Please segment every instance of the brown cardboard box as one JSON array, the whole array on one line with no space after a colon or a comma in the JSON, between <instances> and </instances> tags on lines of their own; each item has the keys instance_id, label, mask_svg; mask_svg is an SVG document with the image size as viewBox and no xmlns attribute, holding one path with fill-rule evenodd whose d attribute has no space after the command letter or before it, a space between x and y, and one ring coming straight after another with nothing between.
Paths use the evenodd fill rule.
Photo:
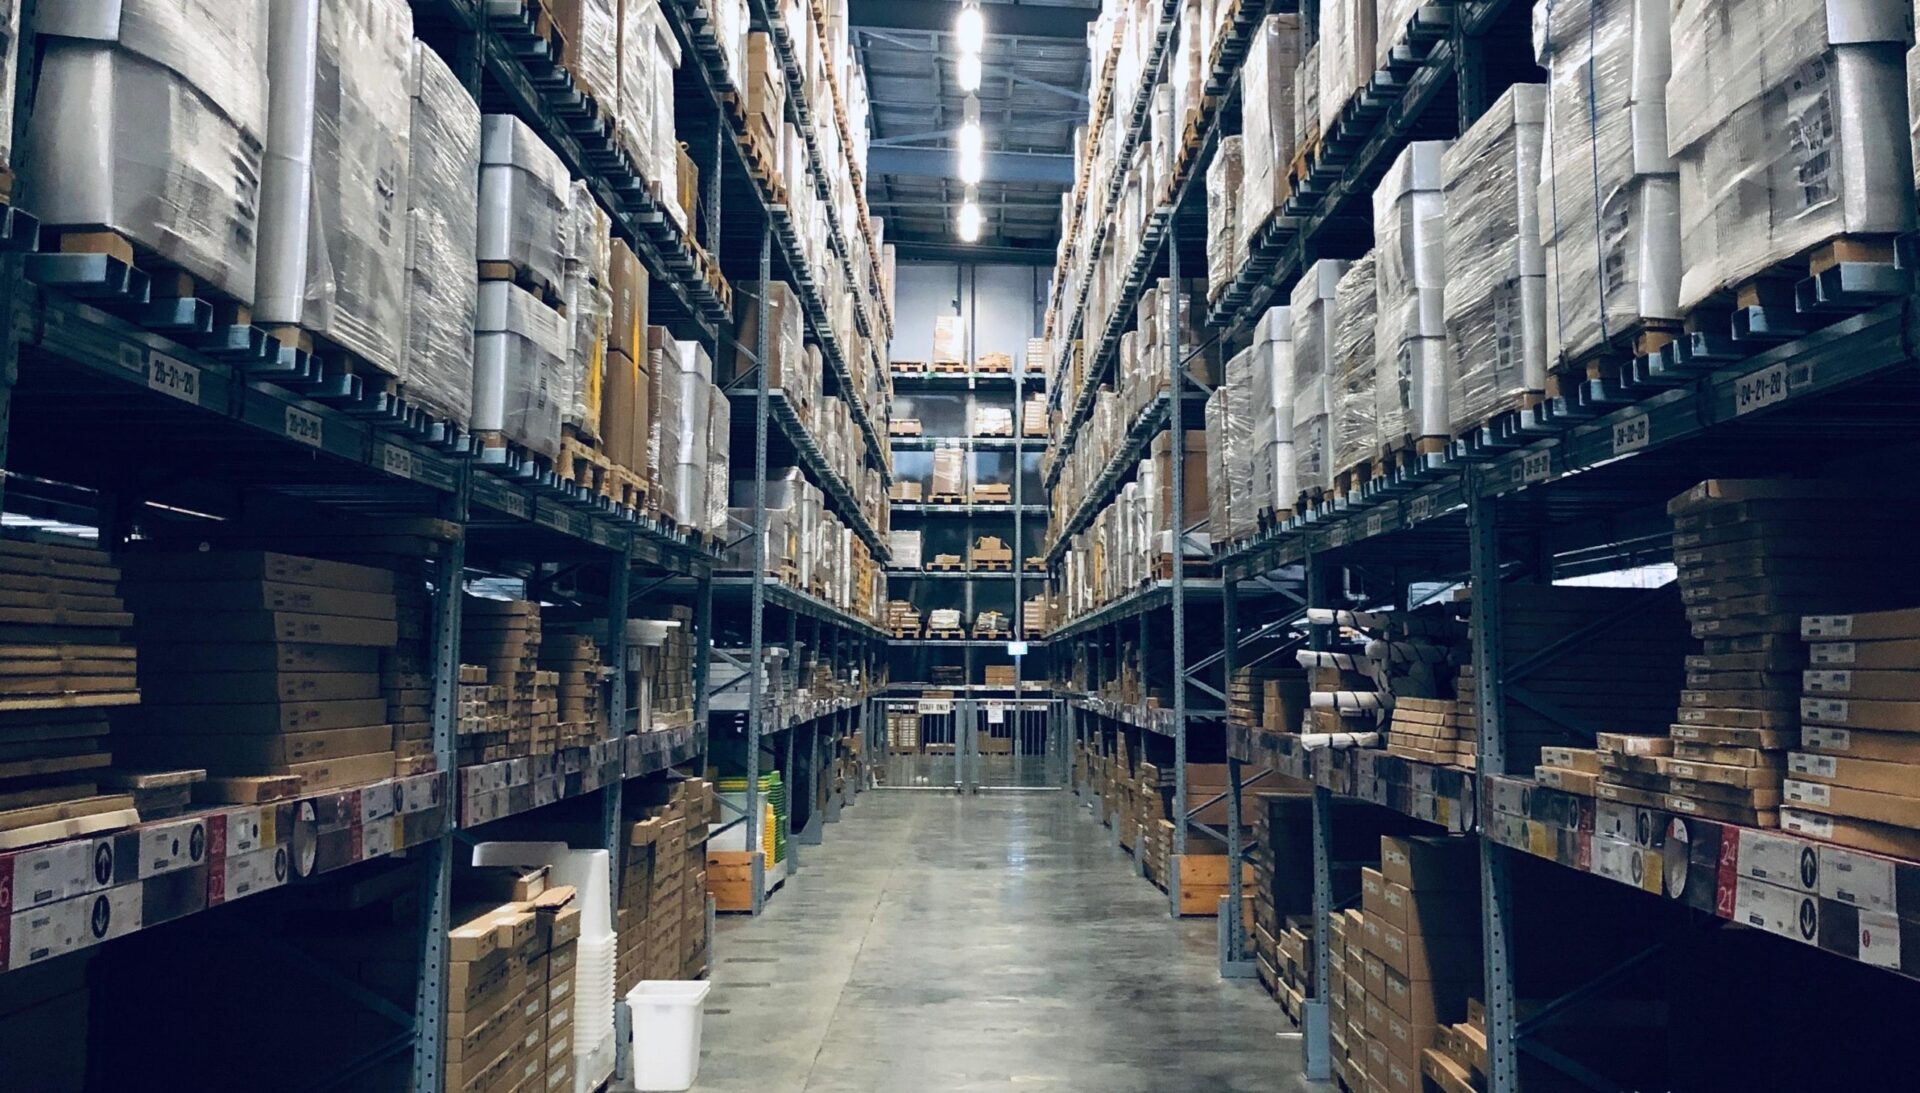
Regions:
<instances>
[{"instance_id":1,"label":"brown cardboard box","mask_svg":"<svg viewBox=\"0 0 1920 1093\"><path fill-rule=\"evenodd\" d=\"M1799 809L1869 821L1901 828L1920 828L1920 798L1789 778L1783 785L1784 802ZM1913 780L1909 770L1909 792Z\"/></svg>"},{"instance_id":2,"label":"brown cardboard box","mask_svg":"<svg viewBox=\"0 0 1920 1093\"><path fill-rule=\"evenodd\" d=\"M636 451L634 443L636 432L635 420L644 406L645 388L640 370L634 359L623 352L609 349L605 359L606 381L601 403L599 428L601 448L612 462L638 473L645 473L645 446Z\"/></svg>"},{"instance_id":3,"label":"brown cardboard box","mask_svg":"<svg viewBox=\"0 0 1920 1093\"><path fill-rule=\"evenodd\" d=\"M1381 836L1382 875L1412 890L1478 889L1479 882L1477 850L1473 842L1436 837Z\"/></svg>"},{"instance_id":4,"label":"brown cardboard box","mask_svg":"<svg viewBox=\"0 0 1920 1093\"><path fill-rule=\"evenodd\" d=\"M1411 934L1390 926L1383 928L1384 951L1378 954L1386 967L1411 980L1427 980L1468 979L1477 974L1481 964L1479 925L1476 921L1468 924L1472 932L1433 935ZM1385 987L1383 971L1382 992Z\"/></svg>"},{"instance_id":5,"label":"brown cardboard box","mask_svg":"<svg viewBox=\"0 0 1920 1093\"><path fill-rule=\"evenodd\" d=\"M1185 434L1183 515L1179 525L1183 529L1208 519L1207 464L1205 430L1187 430ZM1173 527L1172 512L1173 485L1172 470L1172 431L1158 433L1152 442L1151 449L1156 471L1155 526L1162 529Z\"/></svg>"},{"instance_id":6,"label":"brown cardboard box","mask_svg":"<svg viewBox=\"0 0 1920 1093\"><path fill-rule=\"evenodd\" d=\"M1386 1000L1389 1009L1401 1019L1416 1025L1429 1025L1460 1020L1465 1016L1467 999L1478 989L1479 978L1430 981L1411 980L1388 968L1385 972Z\"/></svg>"}]
</instances>

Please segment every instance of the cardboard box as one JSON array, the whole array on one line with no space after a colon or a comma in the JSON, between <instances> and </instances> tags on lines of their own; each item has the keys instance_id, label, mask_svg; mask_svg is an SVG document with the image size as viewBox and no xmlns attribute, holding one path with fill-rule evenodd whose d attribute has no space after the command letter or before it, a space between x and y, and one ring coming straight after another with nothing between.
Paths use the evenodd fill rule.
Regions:
<instances>
[{"instance_id":1,"label":"cardboard box","mask_svg":"<svg viewBox=\"0 0 1920 1093\"><path fill-rule=\"evenodd\" d=\"M221 550L213 552L183 551L131 552L122 560L122 571L131 581L212 581L245 580L272 581L354 591L392 594L394 587L394 573L387 569L307 558L274 552Z\"/></svg>"},{"instance_id":2,"label":"cardboard box","mask_svg":"<svg viewBox=\"0 0 1920 1093\"><path fill-rule=\"evenodd\" d=\"M1920 798L1789 778L1782 784L1783 802L1801 809L1864 820L1905 828L1920 827ZM1906 788L1913 789L1910 778Z\"/></svg>"},{"instance_id":3,"label":"cardboard box","mask_svg":"<svg viewBox=\"0 0 1920 1093\"><path fill-rule=\"evenodd\" d=\"M1882 731L1920 733L1920 701L1874 700L1810 696L1801 698L1799 709L1801 724L1828 724Z\"/></svg>"},{"instance_id":4,"label":"cardboard box","mask_svg":"<svg viewBox=\"0 0 1920 1093\"><path fill-rule=\"evenodd\" d=\"M1476 919L1467 931L1442 934L1411 934L1390 926L1383 928L1383 950L1379 955L1385 966L1408 979L1426 981L1468 979L1477 975L1481 965L1481 933ZM1385 985L1383 972L1382 990Z\"/></svg>"},{"instance_id":5,"label":"cardboard box","mask_svg":"<svg viewBox=\"0 0 1920 1093\"><path fill-rule=\"evenodd\" d=\"M1472 841L1443 838L1387 835L1381 837L1382 874L1385 878L1415 891L1472 889L1478 891L1479 869L1476 845Z\"/></svg>"},{"instance_id":6,"label":"cardboard box","mask_svg":"<svg viewBox=\"0 0 1920 1093\"><path fill-rule=\"evenodd\" d=\"M615 236L611 243L609 270L609 289L612 295L613 311L609 327L607 351L623 353L631 361L643 358L645 347L643 336L649 321L648 304L649 284L647 271L624 239Z\"/></svg>"},{"instance_id":7,"label":"cardboard box","mask_svg":"<svg viewBox=\"0 0 1920 1093\"><path fill-rule=\"evenodd\" d=\"M636 449L635 439L646 429L649 388L635 359L622 350L609 349L605 355L605 382L600 408L599 432L601 449L612 462L638 474L647 474L647 449L643 444Z\"/></svg>"},{"instance_id":8,"label":"cardboard box","mask_svg":"<svg viewBox=\"0 0 1920 1093\"><path fill-rule=\"evenodd\" d=\"M1802 638L1811 641L1845 640L1862 641L1895 640L1920 638L1920 607L1900 610L1842 615L1809 615L1801 620L1800 631Z\"/></svg>"}]
</instances>

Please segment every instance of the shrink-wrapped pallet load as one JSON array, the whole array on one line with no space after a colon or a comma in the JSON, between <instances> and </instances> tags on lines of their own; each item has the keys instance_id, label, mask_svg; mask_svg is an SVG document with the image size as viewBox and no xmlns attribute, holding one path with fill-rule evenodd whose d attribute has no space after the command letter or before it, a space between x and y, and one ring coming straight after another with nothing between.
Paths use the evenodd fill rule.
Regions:
<instances>
[{"instance_id":1,"label":"shrink-wrapped pallet load","mask_svg":"<svg viewBox=\"0 0 1920 1093\"><path fill-rule=\"evenodd\" d=\"M1251 538L1257 528L1259 510L1265 498L1256 492L1256 480L1264 485L1266 479L1258 477L1255 468L1254 432L1256 390L1254 380L1254 351L1250 348L1232 356L1227 363L1225 382L1214 392L1223 396L1221 466L1228 492L1228 505L1225 525L1216 525L1215 535L1218 540L1236 542Z\"/></svg>"},{"instance_id":2,"label":"shrink-wrapped pallet load","mask_svg":"<svg viewBox=\"0 0 1920 1093\"><path fill-rule=\"evenodd\" d=\"M1441 182L1441 159L1451 142L1429 141L1410 143L1395 160L1374 193L1375 270L1377 308L1375 353L1379 444L1397 448L1404 439L1445 438L1451 434L1445 396L1448 376L1444 314L1446 212Z\"/></svg>"},{"instance_id":3,"label":"shrink-wrapped pallet load","mask_svg":"<svg viewBox=\"0 0 1920 1093\"><path fill-rule=\"evenodd\" d=\"M1676 0L1671 6L1672 68L1667 83L1667 146L1679 171L1681 281L1679 307L1687 312L1719 293L1739 288L1769 270L1795 262L1834 239L1866 237L1891 257L1890 236L1912 230L1915 220L1903 57L1912 34L1911 7L1902 0Z\"/></svg>"},{"instance_id":4,"label":"shrink-wrapped pallet load","mask_svg":"<svg viewBox=\"0 0 1920 1093\"><path fill-rule=\"evenodd\" d=\"M1323 259L1310 266L1293 288L1290 299L1294 369L1291 424L1296 484L1299 491L1324 490L1331 486L1333 456L1331 431L1332 395L1329 376L1335 339L1335 292L1349 265L1347 261Z\"/></svg>"},{"instance_id":5,"label":"shrink-wrapped pallet load","mask_svg":"<svg viewBox=\"0 0 1920 1093\"><path fill-rule=\"evenodd\" d=\"M798 299L791 286L783 281L774 281L768 286L767 299L768 330L766 337L767 385L772 389L789 389L790 398L799 390L793 382L804 365L803 317ZM730 367L721 378L723 383L741 379L735 390L754 390L758 378L740 379L750 375L758 345L759 298L762 290L760 282L743 282L735 287L736 350L730 355Z\"/></svg>"},{"instance_id":6,"label":"shrink-wrapped pallet load","mask_svg":"<svg viewBox=\"0 0 1920 1093\"><path fill-rule=\"evenodd\" d=\"M619 0L565 0L546 7L553 19L559 49L557 59L560 66L571 76L575 89L590 99L604 116L611 118L616 114L619 103Z\"/></svg>"},{"instance_id":7,"label":"shrink-wrapped pallet load","mask_svg":"<svg viewBox=\"0 0 1920 1093\"><path fill-rule=\"evenodd\" d=\"M934 321L932 361L937 364L957 365L965 360L965 337L964 320L957 316L937 316Z\"/></svg>"},{"instance_id":8,"label":"shrink-wrapped pallet load","mask_svg":"<svg viewBox=\"0 0 1920 1093\"><path fill-rule=\"evenodd\" d=\"M1377 312L1378 304L1377 251L1371 251L1351 264L1338 281L1332 307L1334 318L1328 381L1333 402L1331 472L1343 472L1370 462L1381 453L1382 441L1378 388L1380 371L1387 366L1377 352Z\"/></svg>"},{"instance_id":9,"label":"shrink-wrapped pallet load","mask_svg":"<svg viewBox=\"0 0 1920 1093\"><path fill-rule=\"evenodd\" d=\"M477 257L487 280L521 280L558 288L564 274L567 216L571 201L568 170L558 157L518 116L503 114L483 115Z\"/></svg>"},{"instance_id":10,"label":"shrink-wrapped pallet load","mask_svg":"<svg viewBox=\"0 0 1920 1093\"><path fill-rule=\"evenodd\" d=\"M259 196L260 210L254 317L260 324L298 328L323 338L388 375L399 374L405 333L406 205L409 159L411 9L402 0L283 0L272 5L268 45L269 117Z\"/></svg>"},{"instance_id":11,"label":"shrink-wrapped pallet load","mask_svg":"<svg viewBox=\"0 0 1920 1093\"><path fill-rule=\"evenodd\" d=\"M1256 412L1253 440L1256 503L1262 508L1277 513L1290 510L1298 496L1297 473L1293 448L1294 351L1291 309L1285 306L1270 307L1256 323L1252 351L1254 355L1253 384Z\"/></svg>"},{"instance_id":12,"label":"shrink-wrapped pallet load","mask_svg":"<svg viewBox=\"0 0 1920 1093\"><path fill-rule=\"evenodd\" d=\"M475 320L475 354L472 426L475 432L487 434L487 447L514 444L551 459L558 455L561 426L560 390L567 347L567 331L563 317L519 286L503 281L481 283L477 296Z\"/></svg>"},{"instance_id":13,"label":"shrink-wrapped pallet load","mask_svg":"<svg viewBox=\"0 0 1920 1093\"><path fill-rule=\"evenodd\" d=\"M707 387L708 414L705 441L705 469L706 483L705 512L700 528L714 537L724 536L726 527L728 491L731 470L730 447L732 411L725 393L709 380Z\"/></svg>"},{"instance_id":14,"label":"shrink-wrapped pallet load","mask_svg":"<svg viewBox=\"0 0 1920 1093\"><path fill-rule=\"evenodd\" d=\"M711 380L711 364L704 347L695 341L672 341L672 361L663 362L670 374L661 379L662 386L672 385L674 395L669 407L663 411L663 438L660 469L663 511L684 530L700 530L709 520L708 474L711 403L718 393Z\"/></svg>"},{"instance_id":15,"label":"shrink-wrapped pallet load","mask_svg":"<svg viewBox=\"0 0 1920 1093\"><path fill-rule=\"evenodd\" d=\"M1296 83L1300 60L1300 16L1296 13L1274 13L1263 19L1253 32L1241 75L1244 176L1240 210L1241 238L1248 238L1262 227L1290 190L1288 171L1297 142Z\"/></svg>"},{"instance_id":16,"label":"shrink-wrapped pallet load","mask_svg":"<svg viewBox=\"0 0 1920 1093\"><path fill-rule=\"evenodd\" d=\"M1680 263L1677 167L1669 155L1665 94L1670 65L1668 0L1541 0L1533 10L1536 57L1549 74L1549 97L1538 205L1546 258L1549 366L1576 360L1646 323L1678 320Z\"/></svg>"},{"instance_id":17,"label":"shrink-wrapped pallet load","mask_svg":"<svg viewBox=\"0 0 1920 1093\"><path fill-rule=\"evenodd\" d=\"M1499 412L1517 407L1517 400L1544 388L1546 365L1546 280L1535 184L1540 169L1547 93L1543 85L1515 84L1442 157L1446 223L1444 316L1448 347L1448 407L1453 435L1464 433Z\"/></svg>"},{"instance_id":18,"label":"shrink-wrapped pallet load","mask_svg":"<svg viewBox=\"0 0 1920 1093\"><path fill-rule=\"evenodd\" d=\"M614 309L610 287L611 247L608 219L584 182L575 181L570 190L561 293L566 307L568 349L561 391L563 425L589 440L599 439L607 366L606 356Z\"/></svg>"},{"instance_id":19,"label":"shrink-wrapped pallet load","mask_svg":"<svg viewBox=\"0 0 1920 1093\"><path fill-rule=\"evenodd\" d=\"M267 31L269 5L259 0L122 0L118 3L42 4L35 13L36 45L43 50L24 149L14 162L22 175L15 194L31 195L32 210L45 225L108 229L241 305L255 300L261 150L268 130Z\"/></svg>"},{"instance_id":20,"label":"shrink-wrapped pallet load","mask_svg":"<svg viewBox=\"0 0 1920 1093\"><path fill-rule=\"evenodd\" d=\"M1295 149L1305 150L1317 143L1320 132L1319 98L1320 94L1321 44L1317 41L1302 53L1295 81Z\"/></svg>"},{"instance_id":21,"label":"shrink-wrapped pallet load","mask_svg":"<svg viewBox=\"0 0 1920 1093\"><path fill-rule=\"evenodd\" d=\"M1209 299L1216 297L1233 279L1244 257L1243 238L1238 217L1243 181L1242 138L1238 136L1223 137L1206 171L1207 260L1207 288Z\"/></svg>"},{"instance_id":22,"label":"shrink-wrapped pallet load","mask_svg":"<svg viewBox=\"0 0 1920 1093\"><path fill-rule=\"evenodd\" d=\"M1376 0L1323 0L1318 11L1318 94L1317 105L1320 134L1324 137L1332 136L1344 108L1356 91L1366 86L1376 68L1375 46L1377 27Z\"/></svg>"},{"instance_id":23,"label":"shrink-wrapped pallet load","mask_svg":"<svg viewBox=\"0 0 1920 1093\"><path fill-rule=\"evenodd\" d=\"M477 104L443 60L423 42L412 43L410 154L407 220L405 336L399 376L406 397L434 415L464 427L469 424L472 409L477 195L480 154L480 114Z\"/></svg>"}]
</instances>

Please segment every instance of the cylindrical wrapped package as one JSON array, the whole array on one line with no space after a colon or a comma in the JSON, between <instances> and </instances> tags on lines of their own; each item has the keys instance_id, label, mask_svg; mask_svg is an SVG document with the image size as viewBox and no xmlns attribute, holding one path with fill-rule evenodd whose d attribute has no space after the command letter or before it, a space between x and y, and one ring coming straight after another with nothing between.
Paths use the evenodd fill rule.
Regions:
<instances>
[{"instance_id":1,"label":"cylindrical wrapped package","mask_svg":"<svg viewBox=\"0 0 1920 1093\"><path fill-rule=\"evenodd\" d=\"M518 286L503 281L480 284L477 294L473 409L472 428L479 433L498 434L498 438L550 458L558 455L561 426L561 410L558 394L566 347L566 329L563 317Z\"/></svg>"},{"instance_id":2,"label":"cylindrical wrapped package","mask_svg":"<svg viewBox=\"0 0 1920 1093\"><path fill-rule=\"evenodd\" d=\"M515 115L485 115L482 120L482 152L477 257L482 267L498 263L502 268L488 271L488 280L524 276L558 289L562 281L570 192L568 171L557 155L523 122Z\"/></svg>"},{"instance_id":3,"label":"cylindrical wrapped package","mask_svg":"<svg viewBox=\"0 0 1920 1093\"><path fill-rule=\"evenodd\" d=\"M1379 376L1384 367L1376 346L1378 286L1376 250L1353 262L1338 283L1333 307L1335 319L1330 366L1330 384L1333 392L1332 467L1335 472L1343 472L1369 462L1381 454L1383 435L1377 396Z\"/></svg>"},{"instance_id":4,"label":"cylindrical wrapped package","mask_svg":"<svg viewBox=\"0 0 1920 1093\"><path fill-rule=\"evenodd\" d=\"M481 114L476 102L432 48L416 40L412 46L412 61L406 300L406 351L401 360L400 379L407 398L435 415L466 427L472 409L477 198Z\"/></svg>"},{"instance_id":5,"label":"cylindrical wrapped package","mask_svg":"<svg viewBox=\"0 0 1920 1093\"><path fill-rule=\"evenodd\" d=\"M1292 509L1299 491L1293 447L1293 403L1295 384L1293 325L1289 306L1270 307L1256 323L1252 349L1255 355L1255 398L1260 409L1255 426L1256 461L1265 468L1266 493L1259 504L1277 513ZM1256 473L1256 490L1261 477Z\"/></svg>"},{"instance_id":6,"label":"cylindrical wrapped package","mask_svg":"<svg viewBox=\"0 0 1920 1093\"><path fill-rule=\"evenodd\" d=\"M1665 95L1670 63L1669 0L1557 0L1534 7L1536 57L1549 72L1549 97L1538 204L1546 260L1549 364L1582 357L1649 320L1677 320L1680 271L1678 181L1668 149Z\"/></svg>"},{"instance_id":7,"label":"cylindrical wrapped package","mask_svg":"<svg viewBox=\"0 0 1920 1093\"><path fill-rule=\"evenodd\" d=\"M43 49L34 104L18 166L22 176L16 194L26 196L45 225L108 228L240 304L254 303L262 144L268 128L267 4L260 0L122 0L117 4L41 4L35 12L36 44Z\"/></svg>"},{"instance_id":8,"label":"cylindrical wrapped package","mask_svg":"<svg viewBox=\"0 0 1920 1093\"><path fill-rule=\"evenodd\" d=\"M730 452L731 408L725 395L718 386L709 383L708 399L709 411L706 445L707 505L703 527L710 535L724 534L729 480L731 471Z\"/></svg>"},{"instance_id":9,"label":"cylindrical wrapped package","mask_svg":"<svg viewBox=\"0 0 1920 1093\"><path fill-rule=\"evenodd\" d=\"M1378 393L1379 444L1394 448L1405 438L1449 436L1453 424L1447 412L1445 289L1447 270L1447 208L1440 186L1440 158L1451 144L1447 141L1429 140L1410 143L1393 162L1373 193L1374 275L1378 313L1374 335L1375 389Z\"/></svg>"},{"instance_id":10,"label":"cylindrical wrapped package","mask_svg":"<svg viewBox=\"0 0 1920 1093\"><path fill-rule=\"evenodd\" d=\"M1221 139L1217 150L1206 171L1207 281L1209 298L1216 296L1232 280L1239 266L1242 237L1237 217L1243 181L1241 136L1228 136Z\"/></svg>"},{"instance_id":11,"label":"cylindrical wrapped package","mask_svg":"<svg viewBox=\"0 0 1920 1093\"><path fill-rule=\"evenodd\" d=\"M1343 260L1321 259L1308 268L1292 290L1290 300L1294 369L1291 422L1296 485L1299 491L1323 490L1331 487L1332 463L1330 420L1332 402L1328 379L1334 345L1336 288L1350 264Z\"/></svg>"},{"instance_id":12,"label":"cylindrical wrapped package","mask_svg":"<svg viewBox=\"0 0 1920 1093\"><path fill-rule=\"evenodd\" d=\"M1681 269L1679 304L1684 311L1843 236L1885 236L1913 230L1915 218L1903 57L1911 35L1911 7L1902 0L1675 0L1671 8L1672 68L1667 87L1667 143L1679 170Z\"/></svg>"},{"instance_id":13,"label":"cylindrical wrapped package","mask_svg":"<svg viewBox=\"0 0 1920 1093\"><path fill-rule=\"evenodd\" d=\"M1447 402L1453 434L1458 435L1502 411L1515 408L1517 400L1544 387L1546 367L1545 260L1540 238L1536 188L1545 123L1546 89L1540 84L1515 84L1442 157L1446 221L1444 314L1449 353Z\"/></svg>"},{"instance_id":14,"label":"cylindrical wrapped package","mask_svg":"<svg viewBox=\"0 0 1920 1093\"><path fill-rule=\"evenodd\" d=\"M411 8L402 0L280 0L272 5L269 29L269 120L260 193L260 226L254 319L264 324L297 326L321 337L388 374L399 375L404 334L407 172L409 163Z\"/></svg>"}]
</instances>

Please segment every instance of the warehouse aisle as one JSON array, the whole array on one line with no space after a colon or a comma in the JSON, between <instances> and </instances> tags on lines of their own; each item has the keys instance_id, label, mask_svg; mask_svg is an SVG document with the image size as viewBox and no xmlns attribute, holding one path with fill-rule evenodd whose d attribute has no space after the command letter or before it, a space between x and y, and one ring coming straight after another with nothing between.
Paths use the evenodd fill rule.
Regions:
<instances>
[{"instance_id":1,"label":"warehouse aisle","mask_svg":"<svg viewBox=\"0 0 1920 1093\"><path fill-rule=\"evenodd\" d=\"M1024 1089L1121 1093L1310 1089L1300 1075L1299 1040L1255 981L1224 983L1216 975L1214 919L1170 922L1163 895L1130 871L1130 862L1071 793L1037 793L960 798L932 792L874 792L863 795L819 847L803 848L803 869L759 919L723 917L716 942L715 986L707 1002L700 1093L845 1093Z\"/></svg>"}]
</instances>

